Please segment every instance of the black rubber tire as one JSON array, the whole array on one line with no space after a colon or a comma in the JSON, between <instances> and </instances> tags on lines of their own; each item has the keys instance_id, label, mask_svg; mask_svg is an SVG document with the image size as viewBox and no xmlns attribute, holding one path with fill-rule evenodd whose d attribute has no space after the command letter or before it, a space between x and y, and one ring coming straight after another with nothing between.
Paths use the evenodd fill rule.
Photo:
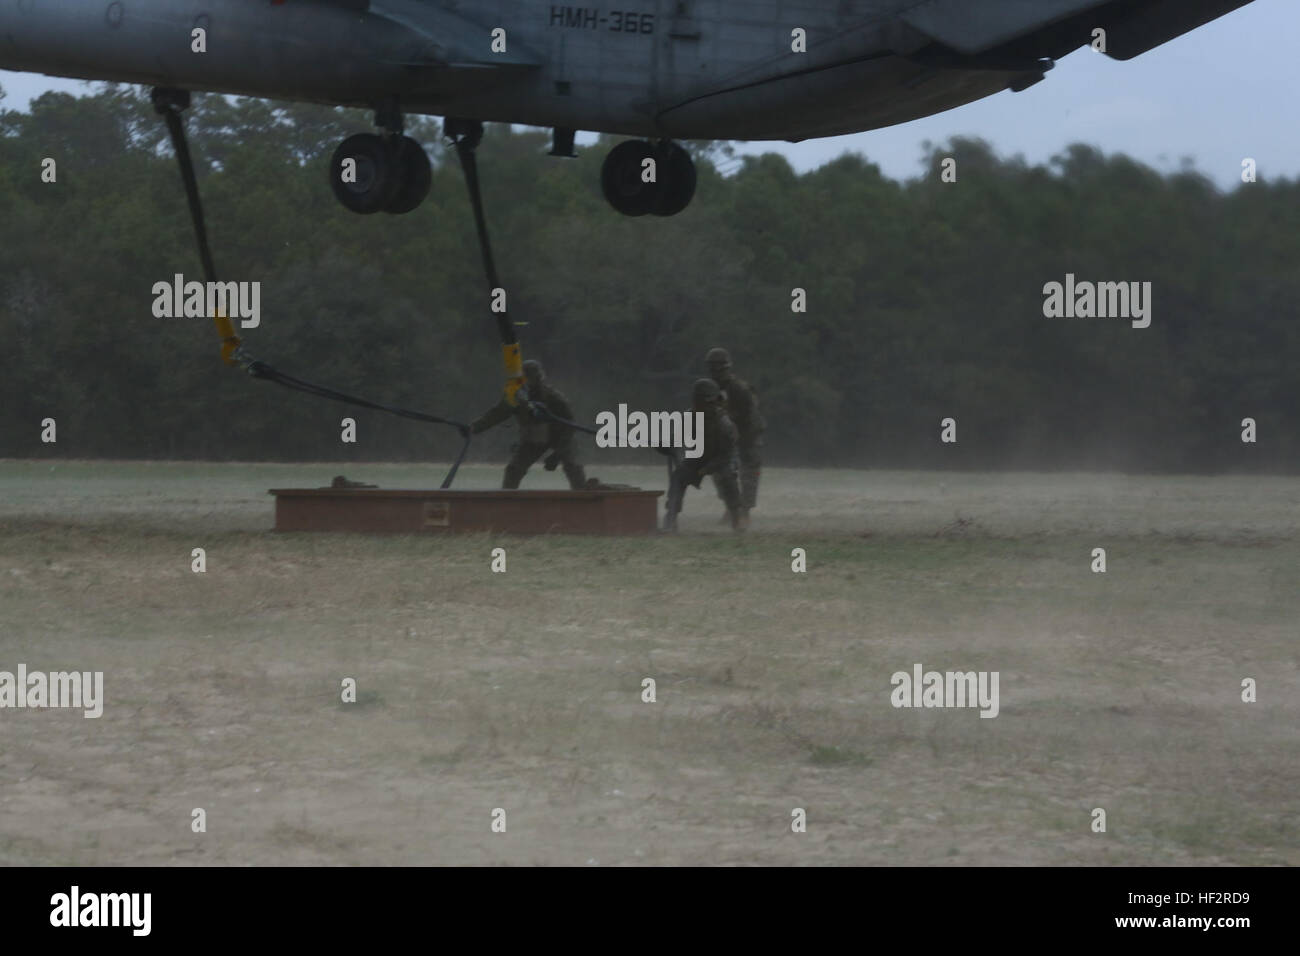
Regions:
<instances>
[{"instance_id":1,"label":"black rubber tire","mask_svg":"<svg viewBox=\"0 0 1300 956\"><path fill-rule=\"evenodd\" d=\"M627 140L615 146L607 156L602 166L601 181L604 197L615 210L627 216L641 216L653 211L659 202L662 191L662 181L656 160L656 183L646 183L642 181L642 162L655 154L650 143L640 140Z\"/></svg>"},{"instance_id":2,"label":"black rubber tire","mask_svg":"<svg viewBox=\"0 0 1300 956\"><path fill-rule=\"evenodd\" d=\"M426 153L419 143L410 137L403 136L393 142L393 148L397 154L396 166L398 173L398 185L393 197L383 211L392 214L404 214L412 211L419 206L428 194L431 186L431 165Z\"/></svg>"},{"instance_id":3,"label":"black rubber tire","mask_svg":"<svg viewBox=\"0 0 1300 956\"><path fill-rule=\"evenodd\" d=\"M373 214L386 208L393 198L400 184L399 169L392 150L379 135L366 133L350 136L341 143L331 158L329 169L331 187L337 199L350 211L360 214ZM350 158L356 161L356 182L343 182L343 162Z\"/></svg>"},{"instance_id":4,"label":"black rubber tire","mask_svg":"<svg viewBox=\"0 0 1300 956\"><path fill-rule=\"evenodd\" d=\"M658 149L658 165L661 190L659 200L652 212L659 216L673 216L684 210L690 203L695 193L697 180L695 164L686 149L674 142L668 142Z\"/></svg>"}]
</instances>

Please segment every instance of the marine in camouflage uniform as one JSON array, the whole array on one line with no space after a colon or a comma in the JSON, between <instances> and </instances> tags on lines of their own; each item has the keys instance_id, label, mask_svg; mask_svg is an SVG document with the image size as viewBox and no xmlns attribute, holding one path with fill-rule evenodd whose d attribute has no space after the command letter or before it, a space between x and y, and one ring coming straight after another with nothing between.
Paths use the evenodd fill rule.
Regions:
<instances>
[{"instance_id":1,"label":"marine in camouflage uniform","mask_svg":"<svg viewBox=\"0 0 1300 956\"><path fill-rule=\"evenodd\" d=\"M573 412L566 398L546 381L543 368L536 360L527 360L522 365L525 382L523 391L528 399L511 406L504 398L471 424L471 433L478 434L514 416L520 428L520 440L505 470L502 488L517 489L530 466L550 449L545 466L548 471L561 464L572 489L581 491L587 486L584 468L578 460L573 428L539 418L530 405L540 404L553 415L569 421L574 421Z\"/></svg>"},{"instance_id":2,"label":"marine in camouflage uniform","mask_svg":"<svg viewBox=\"0 0 1300 956\"><path fill-rule=\"evenodd\" d=\"M760 413L757 392L745 381L734 375L729 354L724 348L713 348L706 354L706 363L712 380L725 391L727 414L737 429L739 440L740 483L745 511L756 507L761 468L762 435L765 429L765 422ZM719 497L726 498L723 489L718 486ZM715 486L719 480L715 477Z\"/></svg>"},{"instance_id":3,"label":"marine in camouflage uniform","mask_svg":"<svg viewBox=\"0 0 1300 956\"><path fill-rule=\"evenodd\" d=\"M693 412L704 412L702 454L697 458L682 458L674 469L667 498L664 531L676 531L676 519L681 510L686 486L691 485L698 488L705 475L712 475L727 506L729 518L735 531L744 531L749 521L743 504L739 482L738 438L736 429L726 414L721 389L710 379L700 379L694 384L692 392Z\"/></svg>"}]
</instances>

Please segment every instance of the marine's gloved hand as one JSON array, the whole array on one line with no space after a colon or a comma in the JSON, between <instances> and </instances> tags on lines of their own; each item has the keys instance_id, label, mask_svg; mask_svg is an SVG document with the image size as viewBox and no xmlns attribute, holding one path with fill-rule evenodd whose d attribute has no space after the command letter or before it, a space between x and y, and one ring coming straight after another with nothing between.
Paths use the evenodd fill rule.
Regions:
<instances>
[{"instance_id":1,"label":"marine's gloved hand","mask_svg":"<svg viewBox=\"0 0 1300 956\"><path fill-rule=\"evenodd\" d=\"M555 471L561 461L557 451L553 451L544 459L544 469L547 471Z\"/></svg>"}]
</instances>

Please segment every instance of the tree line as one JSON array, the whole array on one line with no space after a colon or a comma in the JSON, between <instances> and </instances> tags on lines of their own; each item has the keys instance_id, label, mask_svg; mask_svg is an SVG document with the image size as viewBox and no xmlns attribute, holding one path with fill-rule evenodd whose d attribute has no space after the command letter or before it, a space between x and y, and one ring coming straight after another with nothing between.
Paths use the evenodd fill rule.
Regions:
<instances>
[{"instance_id":1,"label":"tree line","mask_svg":"<svg viewBox=\"0 0 1300 956\"><path fill-rule=\"evenodd\" d=\"M988 142L965 138L925 149L918 178L897 182L855 153L800 175L777 153L736 159L724 143L692 144L700 179L693 205L673 219L619 217L599 195L600 164L614 138L580 150L576 161L546 158L546 133L491 126L479 151L487 213L511 316L524 347L590 423L599 410L684 408L708 348L722 344L761 396L770 464L850 467L1093 468L1144 471L1290 471L1300 466L1300 325L1300 184L1266 179L1223 192L1192 168L1164 174L1125 157L1074 144L1045 165L999 156ZM23 111L0 109L0 329L8 357L0 385L0 457L447 460L459 445L456 432L353 409L258 382L222 365L210 321L153 316L155 282L202 278L176 163L144 90L110 85L81 96L47 92ZM261 325L244 333L250 352L289 373L381 401L469 421L499 397L501 358L463 179L434 119L411 118L408 133L427 145L435 167L429 199L409 216L353 216L335 202L325 177L328 156L347 134L372 128L362 111L200 95L186 115L219 276L261 283ZM1045 285L1071 275L1080 281L1151 283L1151 326L1138 329L1122 318L1045 317ZM474 459L500 459L512 438L504 427L475 442ZM642 460L647 453L590 450L588 460ZM341 417L357 419L357 444L340 444ZM42 420L55 419L58 443L42 443ZM956 443L941 442L941 421L954 419ZM1243 443L1243 419L1254 420L1257 440Z\"/></svg>"}]
</instances>

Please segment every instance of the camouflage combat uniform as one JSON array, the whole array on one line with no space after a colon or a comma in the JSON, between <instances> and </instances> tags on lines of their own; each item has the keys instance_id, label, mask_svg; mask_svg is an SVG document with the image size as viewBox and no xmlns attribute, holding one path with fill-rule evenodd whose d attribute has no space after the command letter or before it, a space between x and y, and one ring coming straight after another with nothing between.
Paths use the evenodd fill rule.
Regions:
<instances>
[{"instance_id":1,"label":"camouflage combat uniform","mask_svg":"<svg viewBox=\"0 0 1300 956\"><path fill-rule=\"evenodd\" d=\"M713 380L725 391L727 413L737 429L739 442L740 482L744 506L747 510L755 508L761 471L761 449L765 422L760 413L757 393L749 384L732 373L729 354L723 349L712 349L705 358ZM726 498L719 486L719 497Z\"/></svg>"},{"instance_id":2,"label":"camouflage combat uniform","mask_svg":"<svg viewBox=\"0 0 1300 956\"><path fill-rule=\"evenodd\" d=\"M548 470L561 465L572 490L582 490L587 486L584 467L578 460L573 427L539 419L530 405L534 403L540 404L554 416L573 422L573 411L564 395L546 383L539 363L529 361L524 363L527 401L512 405L504 399L471 424L471 432L476 435L514 416L519 425L520 439L505 469L502 488L517 489L526 472L549 449L552 453L545 464Z\"/></svg>"},{"instance_id":3,"label":"camouflage combat uniform","mask_svg":"<svg viewBox=\"0 0 1300 956\"><path fill-rule=\"evenodd\" d=\"M712 380L704 379L697 382L693 391L694 411L704 412L704 428L701 457L695 458L682 458L674 469L667 497L664 530L676 530L676 517L681 510L686 487L690 485L698 488L704 476L712 476L727 507L732 526L738 530L744 530L746 520L739 482L738 432L723 408L721 391Z\"/></svg>"}]
</instances>

